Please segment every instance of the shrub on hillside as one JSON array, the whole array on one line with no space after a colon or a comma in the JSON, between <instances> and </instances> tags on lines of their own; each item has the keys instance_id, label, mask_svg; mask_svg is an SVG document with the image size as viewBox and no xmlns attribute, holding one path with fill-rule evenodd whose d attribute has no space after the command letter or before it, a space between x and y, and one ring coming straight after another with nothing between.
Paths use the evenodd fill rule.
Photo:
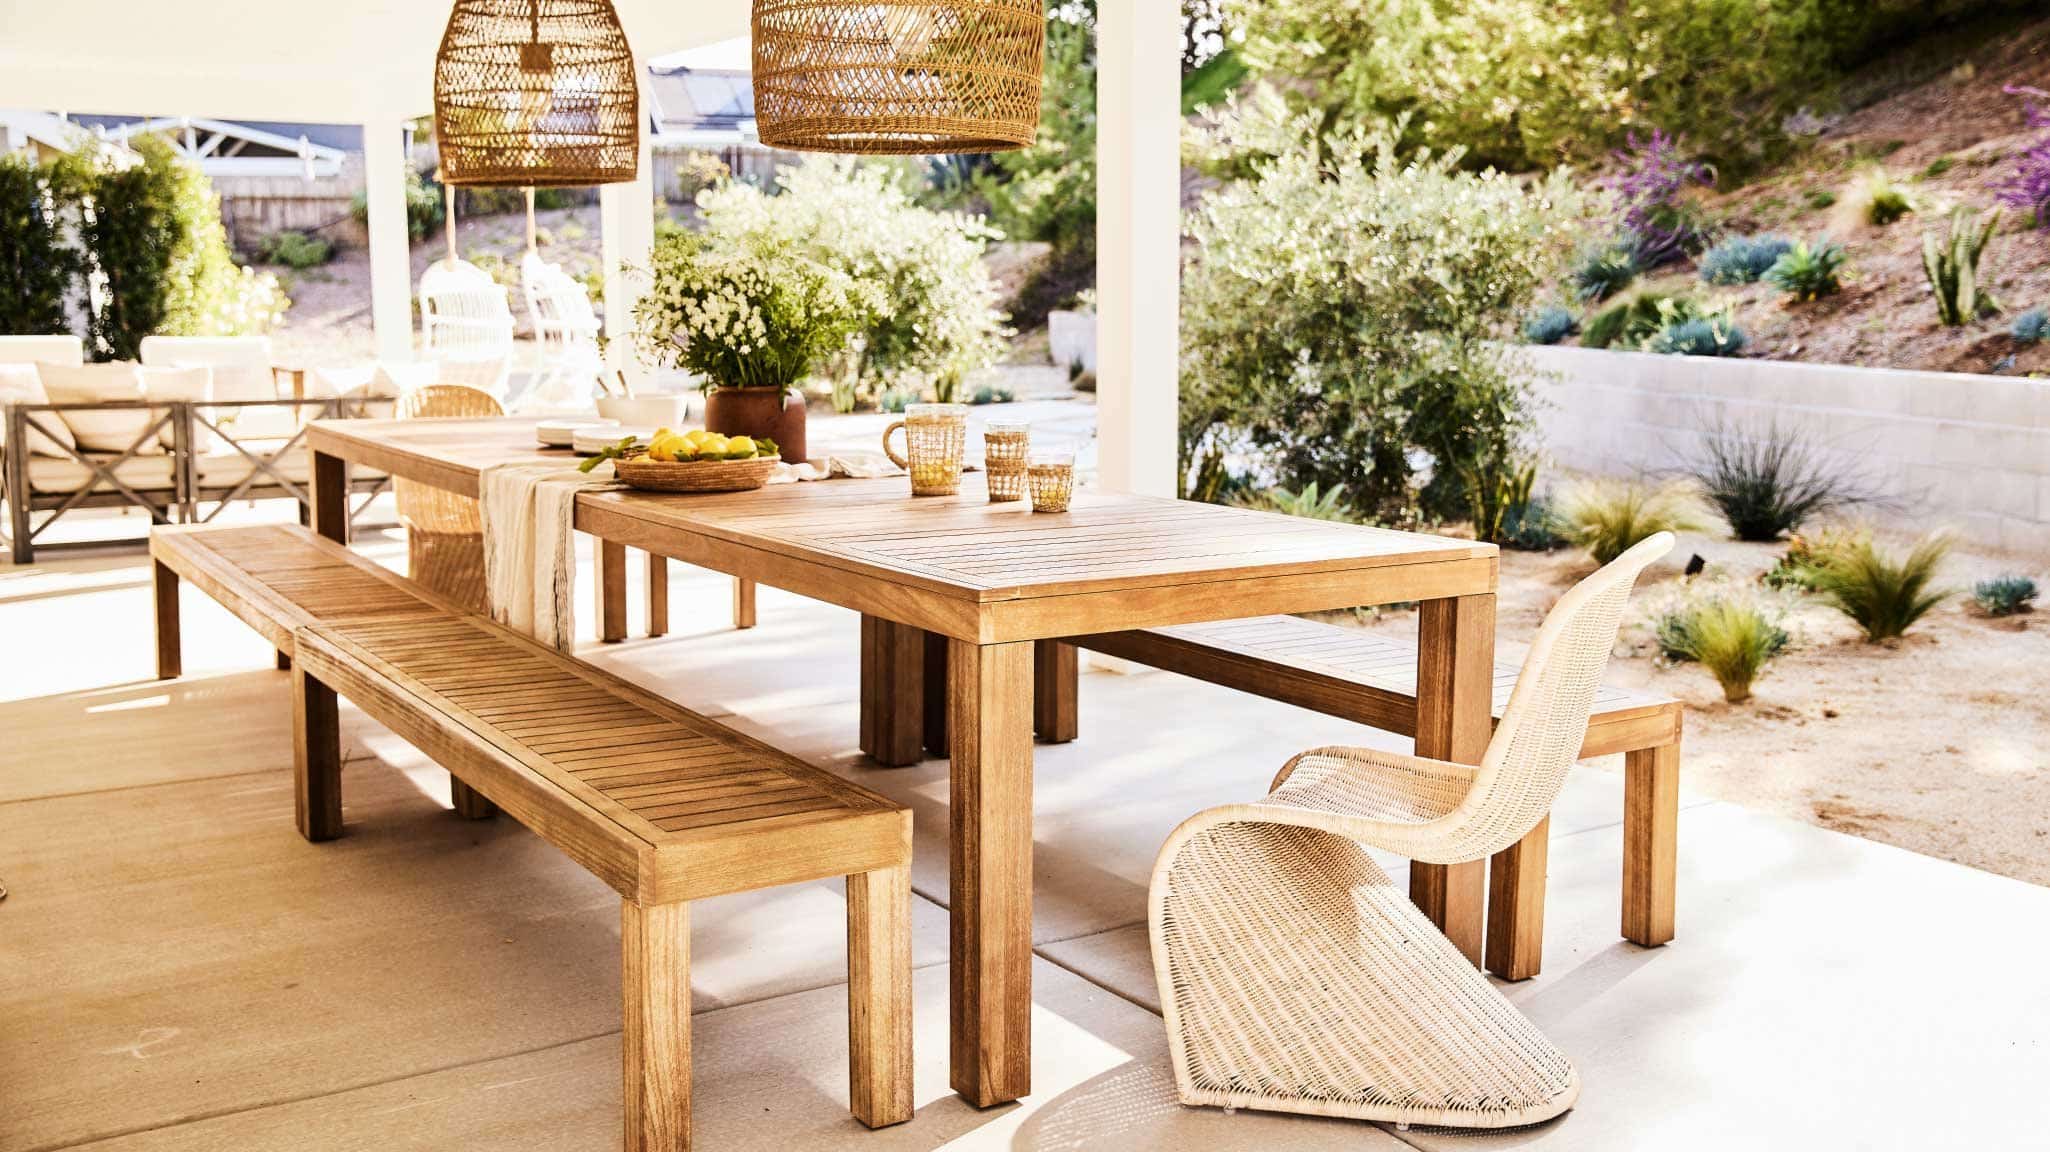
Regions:
<instances>
[{"instance_id":1,"label":"shrub on hillside","mask_svg":"<svg viewBox=\"0 0 2050 1152\"><path fill-rule=\"evenodd\" d=\"M1776 262L1794 246L1794 241L1778 235L1730 236L1706 250L1699 260L1699 276L1706 282L1717 285L1740 285L1758 282Z\"/></svg>"},{"instance_id":2,"label":"shrub on hillside","mask_svg":"<svg viewBox=\"0 0 2050 1152\"><path fill-rule=\"evenodd\" d=\"M1553 345L1579 330L1579 322L1572 312L1556 305L1547 305L1527 317L1522 327L1522 334L1528 343L1540 345Z\"/></svg>"},{"instance_id":3,"label":"shrub on hillside","mask_svg":"<svg viewBox=\"0 0 2050 1152\"><path fill-rule=\"evenodd\" d=\"M2050 331L2050 314L2042 308L2032 308L2018 315L2009 329L2015 341L2026 344L2040 343Z\"/></svg>"},{"instance_id":4,"label":"shrub on hillside","mask_svg":"<svg viewBox=\"0 0 2050 1152\"><path fill-rule=\"evenodd\" d=\"M1590 246L1581 252L1567 273L1566 280L1576 299L1584 303L1594 303L1604 301L1620 293L1636 280L1645 267L1639 256L1639 245L1633 236L1626 235L1617 239Z\"/></svg>"},{"instance_id":5,"label":"shrub on hillside","mask_svg":"<svg viewBox=\"0 0 2050 1152\"><path fill-rule=\"evenodd\" d=\"M1657 354L1708 357L1737 356L1749 340L1741 328L1724 319L1692 318L1667 324L1646 343L1645 350Z\"/></svg>"},{"instance_id":6,"label":"shrub on hillside","mask_svg":"<svg viewBox=\"0 0 2050 1152\"><path fill-rule=\"evenodd\" d=\"M2037 227L2050 226L2050 130L2046 132L2015 157L2012 170L1992 186L1999 202L2029 216ZM2026 108L2027 124L2033 129L2050 129L2050 111L2030 103ZM2036 90L2008 87L2006 91L2017 95Z\"/></svg>"},{"instance_id":7,"label":"shrub on hillside","mask_svg":"<svg viewBox=\"0 0 2050 1152\"><path fill-rule=\"evenodd\" d=\"M1259 453L1285 488L1346 486L1348 500L1361 517L1456 516L1464 506L1457 470L1487 445L1514 440L1529 418L1529 381L1499 340L1555 271L1579 216L1577 195L1565 173L1534 182L1460 171L1458 154L1404 158L1396 149L1402 126L1324 136L1315 117L1288 115L1277 93L1263 90L1207 118L1206 147L1246 157L1250 177L1208 190L1186 223L1194 250L1183 276L1181 475L1193 478L1227 441ZM1418 468L1433 459L1429 481L1419 488Z\"/></svg>"},{"instance_id":8,"label":"shrub on hillside","mask_svg":"<svg viewBox=\"0 0 2050 1152\"><path fill-rule=\"evenodd\" d=\"M1647 136L1627 135L1627 148L1613 153L1616 171L1601 181L1601 187L1611 195L1620 213L1619 224L1632 244L1637 265L1650 269L1677 260L1698 248L1705 228L1698 209L1688 198L1690 188L1710 182L1710 169L1690 159L1683 151L1678 138L1656 128Z\"/></svg>"},{"instance_id":9,"label":"shrub on hillside","mask_svg":"<svg viewBox=\"0 0 2050 1152\"><path fill-rule=\"evenodd\" d=\"M1947 233L1941 235L1933 230L1924 234L1923 267L1943 325L1954 327L2000 311L2000 305L1985 285L1980 266L1987 246L2000 222L2002 211L1996 208L1980 225L1971 210L1960 206L1951 216Z\"/></svg>"},{"instance_id":10,"label":"shrub on hillside","mask_svg":"<svg viewBox=\"0 0 2050 1152\"><path fill-rule=\"evenodd\" d=\"M1842 271L1848 257L1842 245L1822 238L1813 242L1803 241L1796 244L1776 260L1762 278L1799 302L1808 302L1836 294L1842 288Z\"/></svg>"}]
</instances>

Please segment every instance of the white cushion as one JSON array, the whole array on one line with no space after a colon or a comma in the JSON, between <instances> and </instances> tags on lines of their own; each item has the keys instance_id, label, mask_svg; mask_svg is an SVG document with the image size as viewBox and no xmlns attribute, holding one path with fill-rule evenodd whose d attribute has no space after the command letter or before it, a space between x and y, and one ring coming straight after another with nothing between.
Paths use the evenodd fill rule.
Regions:
<instances>
[{"instance_id":1,"label":"white cushion","mask_svg":"<svg viewBox=\"0 0 2050 1152\"><path fill-rule=\"evenodd\" d=\"M45 404L50 402L35 364L0 363L0 404ZM46 433L39 428L31 428L27 434L31 454L55 457L67 457L65 447L76 447L75 438L58 414L53 412L31 413L29 418L51 431ZM0 447L5 447L6 423L0 423Z\"/></svg>"},{"instance_id":2,"label":"white cushion","mask_svg":"<svg viewBox=\"0 0 2050 1152\"><path fill-rule=\"evenodd\" d=\"M95 492L113 492L119 489L100 478L86 465L74 459L59 460L42 457L31 457L28 463L29 485L32 491L44 494L72 493L90 482ZM137 492L164 492L173 489L174 457L161 455L132 457L111 469L114 475ZM95 454L103 463L112 462L114 454Z\"/></svg>"},{"instance_id":3,"label":"white cushion","mask_svg":"<svg viewBox=\"0 0 2050 1152\"><path fill-rule=\"evenodd\" d=\"M73 366L84 364L84 349L82 339L73 335L0 335L0 363L50 363Z\"/></svg>"},{"instance_id":4,"label":"white cushion","mask_svg":"<svg viewBox=\"0 0 2050 1152\"><path fill-rule=\"evenodd\" d=\"M194 403L202 403L212 398L212 369L204 366L180 368L141 366L138 370L144 396L148 399ZM194 451L204 452L213 444L213 438L203 425L195 425L192 432ZM175 428L168 423L159 433L159 444L168 449L175 446Z\"/></svg>"},{"instance_id":5,"label":"white cushion","mask_svg":"<svg viewBox=\"0 0 2050 1152\"><path fill-rule=\"evenodd\" d=\"M137 364L123 362L74 366L40 363L38 367L43 385L53 404L84 404L119 401L141 401L144 397ZM163 413L161 409L140 408L128 411L107 410L62 413L64 421L71 429L79 446L92 451L126 452ZM150 454L164 449L154 436L137 450Z\"/></svg>"},{"instance_id":6,"label":"white cushion","mask_svg":"<svg viewBox=\"0 0 2050 1152\"><path fill-rule=\"evenodd\" d=\"M219 409L210 413L210 417L234 438L291 436L298 430L301 410L317 415L319 411L309 406L304 409L290 405L265 405ZM211 399L215 401L253 401L279 399L278 390L268 365L235 364L213 367L213 387Z\"/></svg>"}]
</instances>

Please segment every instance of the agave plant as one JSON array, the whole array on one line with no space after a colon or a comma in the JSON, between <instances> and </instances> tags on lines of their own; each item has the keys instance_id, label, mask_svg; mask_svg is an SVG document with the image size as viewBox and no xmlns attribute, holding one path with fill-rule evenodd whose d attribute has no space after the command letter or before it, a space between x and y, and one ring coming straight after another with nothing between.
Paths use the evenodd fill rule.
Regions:
<instances>
[{"instance_id":1,"label":"agave plant","mask_svg":"<svg viewBox=\"0 0 2050 1152\"><path fill-rule=\"evenodd\" d=\"M1978 582L1973 588L1973 601L1981 611L1990 616L2007 616L2031 611L2038 594L2038 586L2032 578L2020 575L2005 575Z\"/></svg>"},{"instance_id":2,"label":"agave plant","mask_svg":"<svg viewBox=\"0 0 2050 1152\"><path fill-rule=\"evenodd\" d=\"M1779 257L1763 277L1765 281L1801 302L1813 301L1836 293L1841 289L1841 271L1847 260L1847 253L1841 244L1819 239L1813 242L1802 241Z\"/></svg>"},{"instance_id":3,"label":"agave plant","mask_svg":"<svg viewBox=\"0 0 2050 1152\"><path fill-rule=\"evenodd\" d=\"M1312 519L1346 522L1356 520L1345 503L1345 487L1341 484L1322 491L1317 482L1313 481L1297 491L1277 487L1240 500L1241 505Z\"/></svg>"},{"instance_id":4,"label":"agave plant","mask_svg":"<svg viewBox=\"0 0 2050 1152\"><path fill-rule=\"evenodd\" d=\"M1984 252L2002 217L2002 210L1996 208L1981 224L1970 209L1960 207L1952 213L1947 237L1932 231L1924 234L1923 266L1936 301L1941 322L1947 326L1960 326L1980 316L1993 314L2002 310L1990 292L1981 288L1980 265Z\"/></svg>"}]
</instances>

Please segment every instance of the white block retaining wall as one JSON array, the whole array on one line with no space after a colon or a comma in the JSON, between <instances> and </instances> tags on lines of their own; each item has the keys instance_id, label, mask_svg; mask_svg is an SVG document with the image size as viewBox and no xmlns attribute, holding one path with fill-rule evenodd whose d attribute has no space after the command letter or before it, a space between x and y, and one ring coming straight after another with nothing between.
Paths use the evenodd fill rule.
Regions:
<instances>
[{"instance_id":1,"label":"white block retaining wall","mask_svg":"<svg viewBox=\"0 0 2050 1152\"><path fill-rule=\"evenodd\" d=\"M1899 503L1880 517L1918 528L1951 527L1981 546L2050 556L2050 380L1880 369L1757 360L1683 357L1560 347L1525 348L1538 371L1544 451L1557 466L1616 476L1681 468L1700 456L1704 431L1722 421L1747 431L1771 424L1801 434Z\"/></svg>"}]
</instances>

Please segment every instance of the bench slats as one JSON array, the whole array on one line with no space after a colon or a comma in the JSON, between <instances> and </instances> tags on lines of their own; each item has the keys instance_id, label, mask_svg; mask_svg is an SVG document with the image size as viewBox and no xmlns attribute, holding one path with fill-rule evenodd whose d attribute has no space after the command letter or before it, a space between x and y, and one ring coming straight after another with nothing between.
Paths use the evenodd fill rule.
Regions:
<instances>
[{"instance_id":1,"label":"bench slats","mask_svg":"<svg viewBox=\"0 0 2050 1152\"><path fill-rule=\"evenodd\" d=\"M378 618L326 623L306 630L312 676L349 664L396 685L431 711L427 726L450 730L453 760L436 757L480 792L526 822L522 813L545 810L544 823L597 823L617 830L584 847L601 858L586 865L633 899L655 903L890 866L908 854L909 815L872 793L478 617ZM823 837L816 825L827 822L861 826L840 840Z\"/></svg>"},{"instance_id":2,"label":"bench slats","mask_svg":"<svg viewBox=\"0 0 2050 1152\"><path fill-rule=\"evenodd\" d=\"M1075 639L1076 646L1245 691L1403 735L1415 735L1417 651L1414 645L1335 624L1283 615L1092 635ZM1605 684L1598 690L1581 756L1586 758L1668 744L1678 739L1681 709L1677 701L1628 692ZM1493 709L1498 720L1517 681L1518 667L1504 663L1495 667Z\"/></svg>"}]
</instances>

